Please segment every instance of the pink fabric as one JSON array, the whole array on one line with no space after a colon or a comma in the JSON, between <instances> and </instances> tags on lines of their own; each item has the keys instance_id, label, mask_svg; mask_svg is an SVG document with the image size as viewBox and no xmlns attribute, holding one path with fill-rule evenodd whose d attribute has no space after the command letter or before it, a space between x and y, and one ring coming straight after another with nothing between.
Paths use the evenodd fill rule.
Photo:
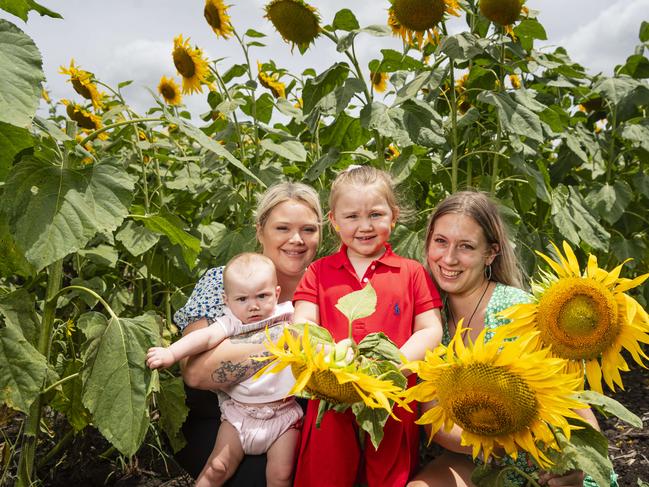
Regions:
<instances>
[{"instance_id":1,"label":"pink fabric","mask_svg":"<svg viewBox=\"0 0 649 487\"><path fill-rule=\"evenodd\" d=\"M222 415L222 421L227 421L234 426L238 433L245 454L254 455L266 453L275 440L291 428L298 428L304 413L293 397L285 401L268 405L249 405L230 399L222 402L220 406Z\"/></svg>"}]
</instances>

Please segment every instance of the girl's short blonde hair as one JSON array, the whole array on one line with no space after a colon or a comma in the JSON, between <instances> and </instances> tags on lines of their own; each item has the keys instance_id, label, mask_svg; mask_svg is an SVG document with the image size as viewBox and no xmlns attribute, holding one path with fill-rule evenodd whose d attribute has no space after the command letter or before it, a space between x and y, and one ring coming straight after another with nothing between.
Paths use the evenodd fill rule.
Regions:
<instances>
[{"instance_id":1,"label":"girl's short blonde hair","mask_svg":"<svg viewBox=\"0 0 649 487\"><path fill-rule=\"evenodd\" d=\"M329 211L334 212L336 202L345 187L360 188L371 186L375 186L386 200L395 218L400 214L400 209L395 192L394 184L390 175L385 171L369 166L356 166L354 165L339 173L332 184L329 199Z\"/></svg>"}]
</instances>

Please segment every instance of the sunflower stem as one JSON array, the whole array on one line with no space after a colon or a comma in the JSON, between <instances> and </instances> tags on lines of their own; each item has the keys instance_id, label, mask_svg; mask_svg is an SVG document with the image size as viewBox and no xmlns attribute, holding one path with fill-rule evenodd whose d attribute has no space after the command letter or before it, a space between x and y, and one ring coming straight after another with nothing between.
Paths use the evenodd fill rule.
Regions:
<instances>
[{"instance_id":1,"label":"sunflower stem","mask_svg":"<svg viewBox=\"0 0 649 487\"><path fill-rule=\"evenodd\" d=\"M452 193L456 193L458 184L459 161L457 151L458 146L457 133L457 100L455 86L454 60L449 57L450 97L451 107L450 105L451 123L452 153L451 158L451 189Z\"/></svg>"},{"instance_id":2,"label":"sunflower stem","mask_svg":"<svg viewBox=\"0 0 649 487\"><path fill-rule=\"evenodd\" d=\"M236 115L235 111L232 112L233 120L240 150L240 158L243 163L246 159L246 153L245 148L242 137L240 124ZM216 69L211 66L210 65L210 69L215 76L224 94L228 101L232 101L232 97L231 97L226 85L222 78Z\"/></svg>"},{"instance_id":3,"label":"sunflower stem","mask_svg":"<svg viewBox=\"0 0 649 487\"><path fill-rule=\"evenodd\" d=\"M164 118L136 118L107 125L99 129L92 132L84 139L78 144L84 146L88 142L92 140L102 133L117 127L136 123L147 122L164 121Z\"/></svg>"},{"instance_id":4,"label":"sunflower stem","mask_svg":"<svg viewBox=\"0 0 649 487\"><path fill-rule=\"evenodd\" d=\"M253 132L254 142L253 144L255 152L255 167L259 167L259 155L258 130L257 107L254 88L250 88L251 102L253 125ZM248 76L250 81L254 82L249 56L248 49L243 40L239 35L233 25L232 31L241 46L245 56Z\"/></svg>"}]
</instances>

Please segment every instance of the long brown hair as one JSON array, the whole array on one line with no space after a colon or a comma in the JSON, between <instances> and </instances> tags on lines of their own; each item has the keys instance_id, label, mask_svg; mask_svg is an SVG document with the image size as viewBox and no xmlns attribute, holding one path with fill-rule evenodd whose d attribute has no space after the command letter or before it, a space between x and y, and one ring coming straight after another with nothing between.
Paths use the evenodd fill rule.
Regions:
<instances>
[{"instance_id":1,"label":"long brown hair","mask_svg":"<svg viewBox=\"0 0 649 487\"><path fill-rule=\"evenodd\" d=\"M523 284L523 274L508 236L505 225L502 219L496 203L485 193L477 191L460 191L449 196L437 205L430 218L427 229L425 247L425 253L428 250L436 221L445 214L463 214L472 217L481 228L489 245L496 245L500 250L491 264L491 280L515 287L521 288Z\"/></svg>"}]
</instances>

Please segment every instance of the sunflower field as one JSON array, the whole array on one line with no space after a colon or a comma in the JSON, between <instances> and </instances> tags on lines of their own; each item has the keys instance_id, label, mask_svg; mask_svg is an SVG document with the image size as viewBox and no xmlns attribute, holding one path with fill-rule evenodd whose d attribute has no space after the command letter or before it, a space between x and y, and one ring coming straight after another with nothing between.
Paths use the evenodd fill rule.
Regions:
<instances>
[{"instance_id":1,"label":"sunflower field","mask_svg":"<svg viewBox=\"0 0 649 487\"><path fill-rule=\"evenodd\" d=\"M71 445L97 430L111 447L96 454L131 467L145 445L166 458L185 443L180 430L186 414L183 386L177 370L154 374L144 365L147 348L177 338L171 315L184 303L202 272L256 246L253 218L258 193L282 180L302 181L316 187L324 202L334 175L351 164L370 164L391 172L410 214L391 234L396 253L422 260L427 216L438 201L456 190L471 187L491 192L500 201L521 258L530 277L544 261L535 251L551 251L550 242L568 241L582 262L591 253L604 269L626 262L623 277L631 279L649 270L649 68L649 22L641 22L637 48L615 68L613 76L591 75L561 47L539 50L534 45L547 38L543 26L521 0L384 0L385 24L361 26L351 9L342 9L331 18L321 17L316 0L269 0L261 15L286 42L286 49L318 64L318 49L326 48L337 59L331 65L292 73L276 63L264 48L266 34L232 23L227 8L244 8L241 2L207 1L196 9L215 32L214 42L238 43L241 55L236 61L208 59L201 47L191 43L191 32L169 34L169 52L178 73L167 73L151 91L151 107L142 115L126 104L122 92L128 81L111 87L74 61L59 68L70 83L69 99L51 100L46 90L40 50L15 22L0 19L0 359L0 484L47 485L47 476L61 466ZM29 11L55 18L61 16L32 0L1 0L0 9L27 21ZM365 66L357 56L357 41L366 36L391 38L393 47L377 50ZM182 104L184 94L203 93L204 113L194 120ZM649 303L649 286L642 284L629 291L641 306ZM320 253L326 255L337 245L333 236L326 235ZM449 23L463 26L450 34Z\"/></svg>"}]
</instances>

